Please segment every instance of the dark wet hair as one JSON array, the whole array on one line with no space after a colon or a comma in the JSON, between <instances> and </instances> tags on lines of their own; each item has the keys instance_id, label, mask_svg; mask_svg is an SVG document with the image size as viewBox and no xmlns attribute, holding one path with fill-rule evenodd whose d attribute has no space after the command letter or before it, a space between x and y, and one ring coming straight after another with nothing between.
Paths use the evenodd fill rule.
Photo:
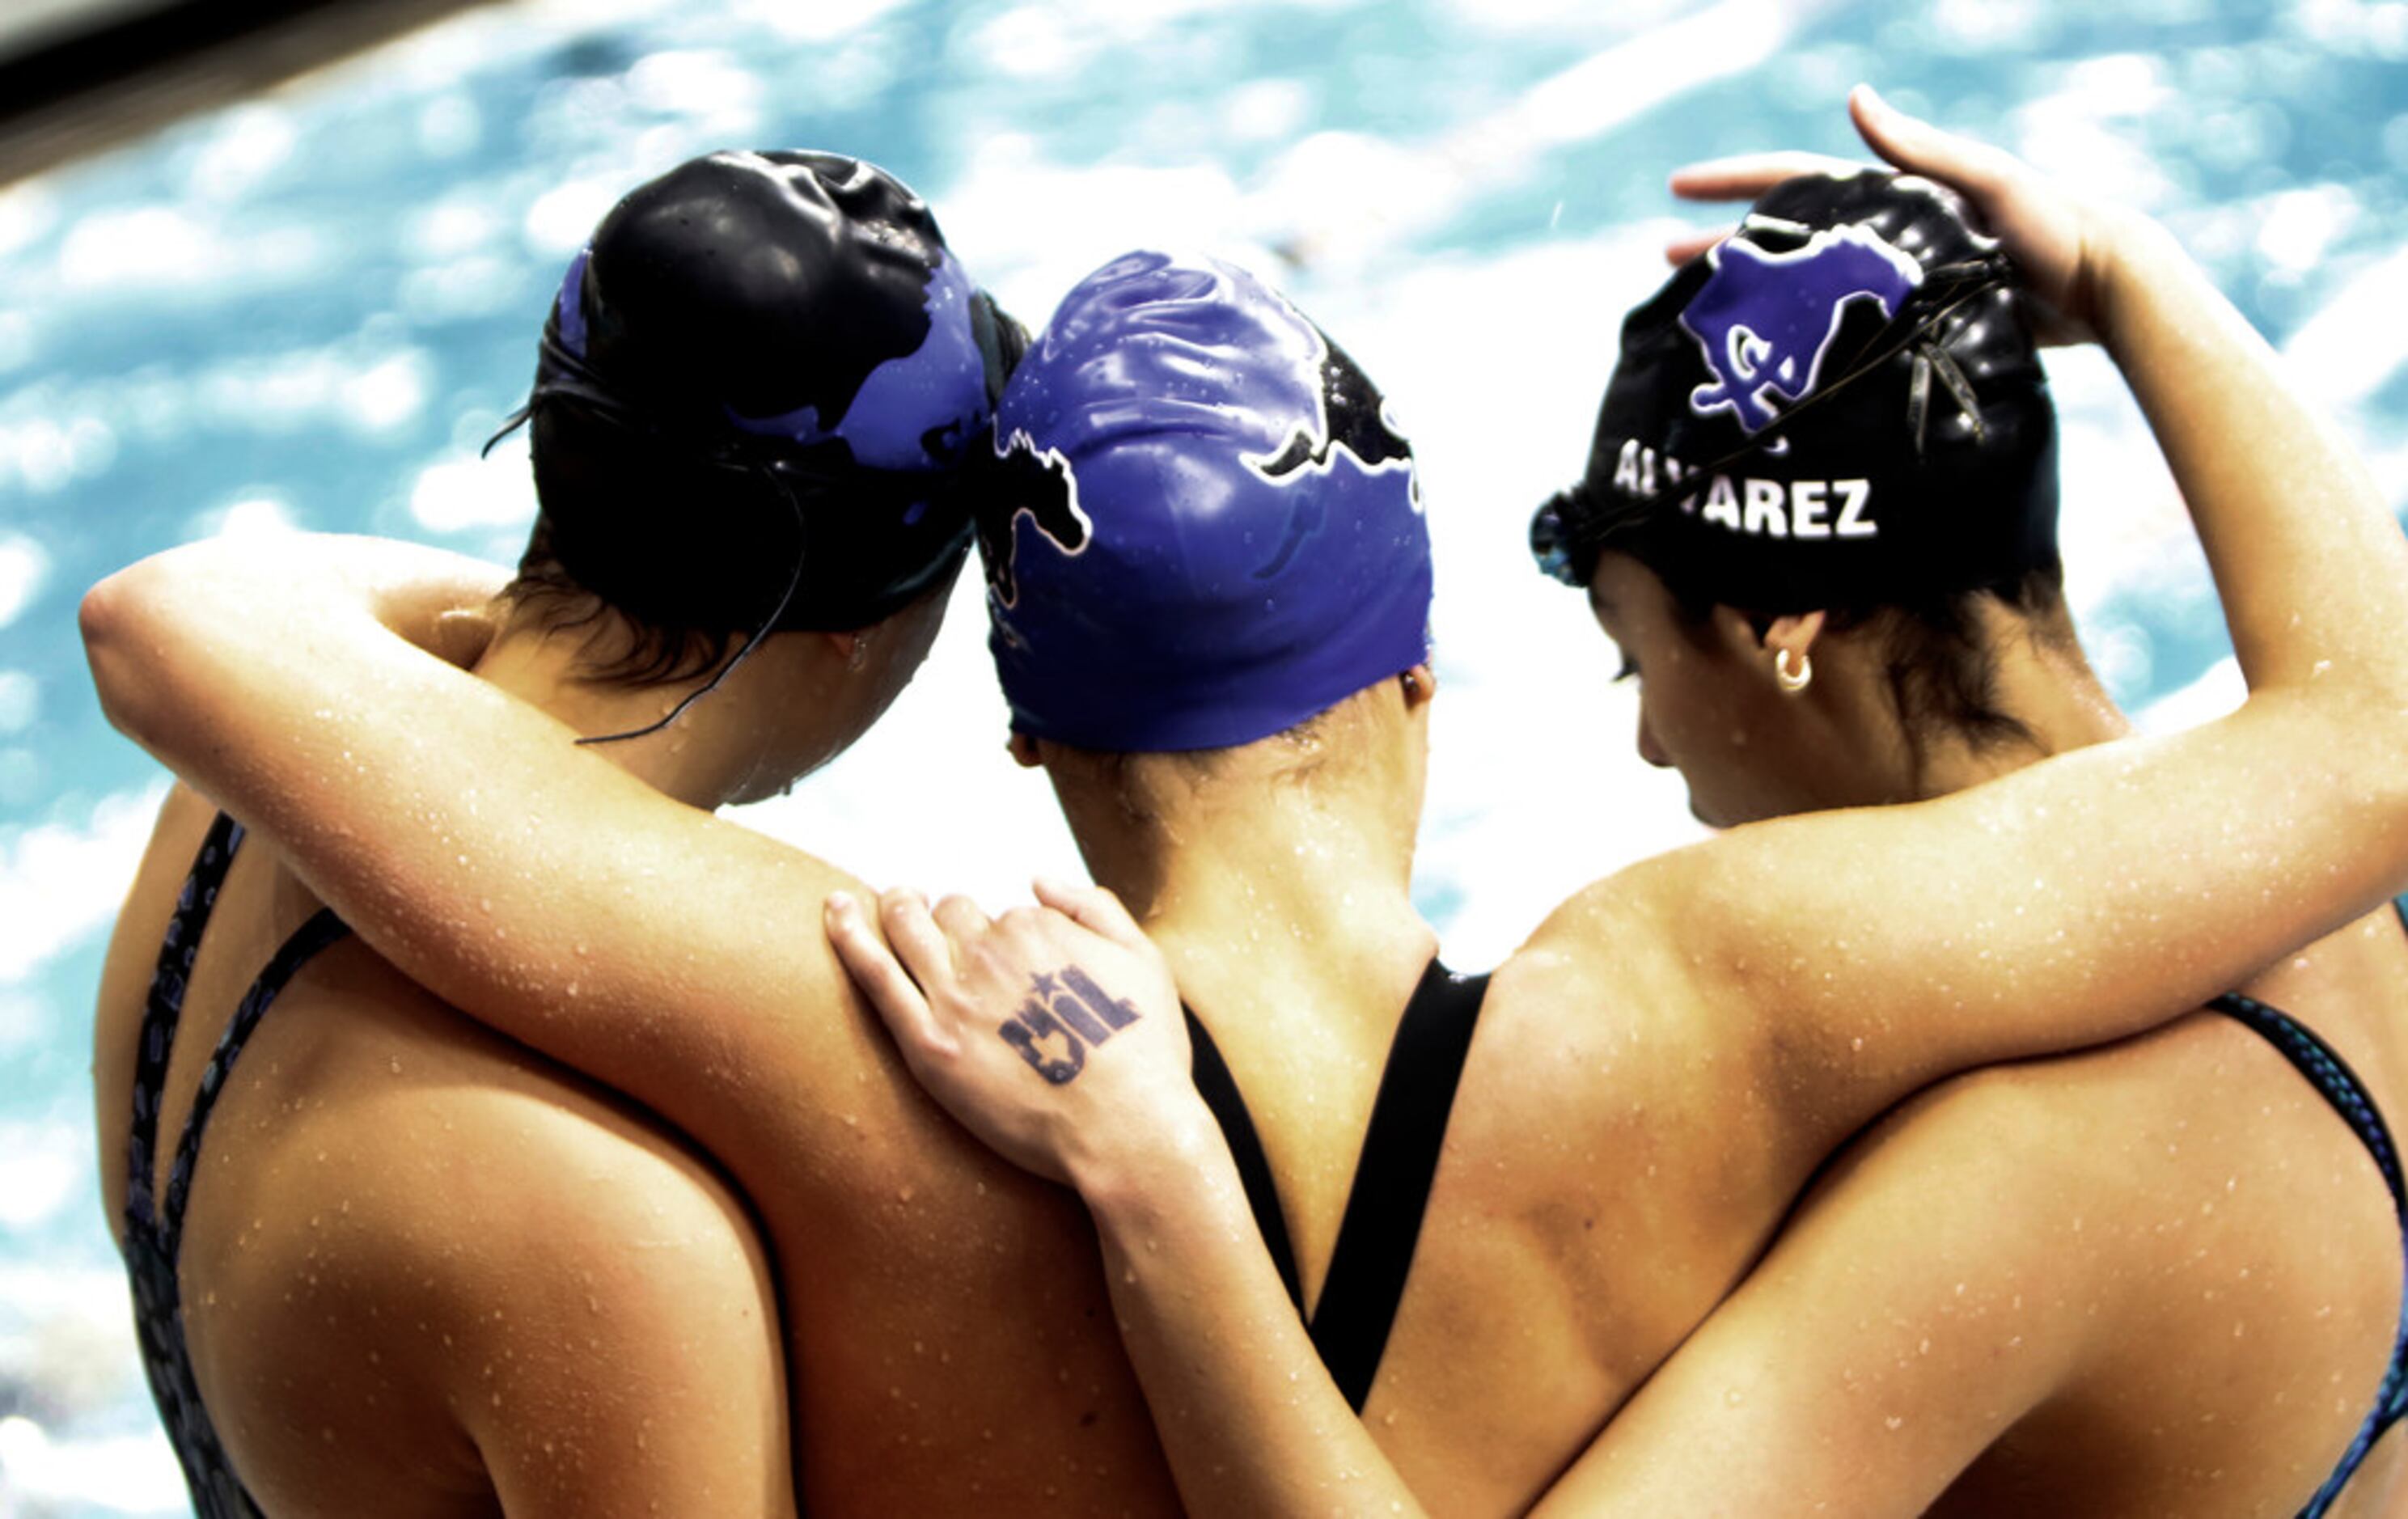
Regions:
<instances>
[{"instance_id":1,"label":"dark wet hair","mask_svg":"<svg viewBox=\"0 0 2408 1519\"><path fill-rule=\"evenodd\" d=\"M880 169L836 154L721 153L692 161L634 191L608 215L570 266L545 322L534 394L513 423L529 422L539 515L508 597L560 627L594 623L614 611L627 641L588 651L596 676L643 683L691 679L771 630L866 628L949 580L970 543L969 463L985 452L994 403L1026 341L1021 329L960 271L924 202Z\"/></svg>"},{"instance_id":2,"label":"dark wet hair","mask_svg":"<svg viewBox=\"0 0 2408 1519\"><path fill-rule=\"evenodd\" d=\"M1929 738L1945 733L1985 751L2036 742L2027 725L2002 709L1997 688L2000 670L1997 654L1984 636L1982 606L1994 600L2022 620L2025 637L2048 644L2067 636L2060 567L2053 562L1991 584L1856 607L1735 607L1760 633L1778 616L1822 609L1828 632L1863 634L1878 639L1885 682L1919 768ZM1718 601L1705 590L1666 580L1678 621L1693 633L1701 633Z\"/></svg>"}]
</instances>

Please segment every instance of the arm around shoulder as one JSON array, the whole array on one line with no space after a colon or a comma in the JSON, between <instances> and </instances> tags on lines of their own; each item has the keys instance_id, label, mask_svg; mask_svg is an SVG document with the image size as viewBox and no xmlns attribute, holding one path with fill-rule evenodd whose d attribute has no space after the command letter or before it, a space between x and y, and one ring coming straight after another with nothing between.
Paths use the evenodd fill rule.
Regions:
<instances>
[{"instance_id":1,"label":"arm around shoulder","mask_svg":"<svg viewBox=\"0 0 2408 1519\"><path fill-rule=\"evenodd\" d=\"M406 640L457 663L473 656L481 641L480 610L507 581L506 572L483 561L408 542L337 536L280 535L241 540L209 539L153 555L101 580L79 604L79 628L104 711L114 725L174 767L183 745L205 741L215 703L228 698L222 663L244 659L276 639L308 642L305 609L331 598L360 609ZM245 640L195 639L194 630L232 626L252 629Z\"/></svg>"},{"instance_id":2,"label":"arm around shoulder","mask_svg":"<svg viewBox=\"0 0 2408 1519\"><path fill-rule=\"evenodd\" d=\"M1754 824L1657 863L1653 879L1695 955L1704 998L1752 1009L1775 1083L1815 1094L1817 1132L1832 1142L1908 1091L1973 1065L2117 1039L2179 1015L2377 905L2408 883L2408 665L2398 657L2398 630L2408 625L2408 541L2361 461L2286 382L2270 349L2159 227L2127 213L2091 212L2059 284L2114 356L2151 423L2207 551L2251 695L2236 713L2186 733L2097 745L1922 804L1807 815ZM2014 161L1921 125L1869 132L1892 161L1957 184L2000 226L2067 217L2060 196Z\"/></svg>"}]
</instances>

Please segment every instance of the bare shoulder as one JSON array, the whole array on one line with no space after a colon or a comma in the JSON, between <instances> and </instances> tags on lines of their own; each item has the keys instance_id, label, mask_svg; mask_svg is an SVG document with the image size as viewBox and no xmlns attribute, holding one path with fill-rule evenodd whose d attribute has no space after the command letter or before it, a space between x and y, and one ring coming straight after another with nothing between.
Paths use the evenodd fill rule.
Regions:
<instances>
[{"instance_id":1,"label":"bare shoulder","mask_svg":"<svg viewBox=\"0 0 2408 1519\"><path fill-rule=\"evenodd\" d=\"M642 1497L719 1513L781 1512L791 1502L782 1357L773 1273L742 1201L696 1154L609 1101L521 1091L494 1094L458 1119L459 1136L473 1153L509 1157L480 1184L480 1206L452 1232L458 1251L480 1224L488 1256L455 1275L444 1300L449 1317L485 1345L481 1364L453 1363L449 1384L510 1511L645 1513Z\"/></svg>"},{"instance_id":2,"label":"bare shoulder","mask_svg":"<svg viewBox=\"0 0 2408 1519\"><path fill-rule=\"evenodd\" d=\"M2111 1401L2144 1383L2160 1409L2199 1390L2268 1383L2268 1394L2334 1379L2372 1385L2366 1347L2388 1348L2399 1308L2400 1229L2381 1177L2355 1136L2275 1050L2231 1020L2203 1012L2136 1039L2073 1054L1986 1068L1948 1080L1902 1105L1838 1157L1802 1207L1791 1233L1847 1215L1878 1221L1899 1247L1870 1269L1898 1274L1890 1288L1937 1304L1984 1291L2018 1313L2026 1346L2050 1340L2081 1356L2088 1383Z\"/></svg>"},{"instance_id":3,"label":"bare shoulder","mask_svg":"<svg viewBox=\"0 0 2408 1519\"><path fill-rule=\"evenodd\" d=\"M2387 1193L2355 1136L2274 1050L2235 1022L2204 1012L2121 1045L1961 1075L1911 1100L1850 1148L1784 1234L1784 1257L1799 1270L1833 1269L1898 1327L1885 1352L1965 1347L1967 1367L2026 1368L2030 1409L1963 1480L1967 1500L2014 1492L2042 1473L2080 1474L2073 1487L2125 1494L2129 1512L2189 1512L2208 1502L2203 1472L2291 1507L2333 1462L2372 1404L2400 1314L2401 1233Z\"/></svg>"},{"instance_id":4,"label":"bare shoulder","mask_svg":"<svg viewBox=\"0 0 2408 1519\"><path fill-rule=\"evenodd\" d=\"M1627 1137L1730 1176L1732 1164L1759 1169L1775 1138L1754 1120L1776 1117L1770 1084L1777 1027L1744 1000L1727 995L1726 963L1700 951L1701 939L1721 935L1705 927L1698 904L1716 872L1698 854L1718 841L1642 861L1585 888L1559 907L1494 974L1474 1057L1473 1073L1514 1094L1510 1105L1521 1109L1535 1094L1554 1093L1569 1115L1629 1130ZM1679 1143L1656 1146L1670 1133Z\"/></svg>"},{"instance_id":5,"label":"bare shoulder","mask_svg":"<svg viewBox=\"0 0 2408 1519\"><path fill-rule=\"evenodd\" d=\"M772 1272L741 1199L700 1155L621 1101L450 1016L459 1037L427 1037L425 1009L393 1013L380 1039L354 1026L322 1048L301 1038L246 1055L263 1093L246 1093L240 1068L226 1096L226 1118L282 1082L296 1118L258 1144L221 1119L196 1197L184 1272L205 1394L244 1472L271 1509L330 1512L377 1483L493 1490L511 1513L675 1512L703 1471L720 1487L710 1512L783 1513L791 1502L782 1363Z\"/></svg>"}]
</instances>

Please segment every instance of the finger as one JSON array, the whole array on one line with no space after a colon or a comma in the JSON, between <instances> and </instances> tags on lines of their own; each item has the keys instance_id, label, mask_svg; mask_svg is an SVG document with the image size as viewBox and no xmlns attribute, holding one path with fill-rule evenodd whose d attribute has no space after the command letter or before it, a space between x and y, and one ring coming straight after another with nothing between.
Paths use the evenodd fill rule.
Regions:
<instances>
[{"instance_id":1,"label":"finger","mask_svg":"<svg viewBox=\"0 0 2408 1519\"><path fill-rule=\"evenodd\" d=\"M903 888L891 888L881 896L880 918L886 939L910 977L926 993L940 996L951 989L957 976L953 946L930 912L921 894Z\"/></svg>"},{"instance_id":2,"label":"finger","mask_svg":"<svg viewBox=\"0 0 2408 1519\"><path fill-rule=\"evenodd\" d=\"M1861 136L1884 159L1899 168L1937 179L1980 200L1999 190L2022 167L2019 161L2002 150L1953 134L1890 106L1870 84L1859 84L1849 94L1849 109Z\"/></svg>"},{"instance_id":3,"label":"finger","mask_svg":"<svg viewBox=\"0 0 2408 1519\"><path fill-rule=\"evenodd\" d=\"M955 893L938 901L933 910L933 919L953 943L957 962L968 945L988 932L991 926L989 918L972 898Z\"/></svg>"},{"instance_id":4,"label":"finger","mask_svg":"<svg viewBox=\"0 0 2408 1519\"><path fill-rule=\"evenodd\" d=\"M1751 200L1782 181L1808 174L1853 174L1864 165L1833 156L1801 151L1777 151L1726 157L1685 165L1672 172L1669 184L1675 196L1695 200Z\"/></svg>"},{"instance_id":5,"label":"finger","mask_svg":"<svg viewBox=\"0 0 2408 1519\"><path fill-rule=\"evenodd\" d=\"M914 1040L941 1047L949 1046L920 990L887 944L871 926L859 903L847 892L831 893L823 909L826 934L841 963L897 1040L908 1047Z\"/></svg>"},{"instance_id":6,"label":"finger","mask_svg":"<svg viewBox=\"0 0 2408 1519\"><path fill-rule=\"evenodd\" d=\"M1032 886L1038 900L1106 939L1131 948L1150 947L1150 940L1115 894L1100 886L1079 886L1041 877L1035 880Z\"/></svg>"},{"instance_id":7,"label":"finger","mask_svg":"<svg viewBox=\"0 0 2408 1519\"><path fill-rule=\"evenodd\" d=\"M1728 236L1734 229L1725 227L1713 229L1699 229L1689 232L1668 242L1664 251L1667 263L1677 266L1696 258Z\"/></svg>"}]
</instances>

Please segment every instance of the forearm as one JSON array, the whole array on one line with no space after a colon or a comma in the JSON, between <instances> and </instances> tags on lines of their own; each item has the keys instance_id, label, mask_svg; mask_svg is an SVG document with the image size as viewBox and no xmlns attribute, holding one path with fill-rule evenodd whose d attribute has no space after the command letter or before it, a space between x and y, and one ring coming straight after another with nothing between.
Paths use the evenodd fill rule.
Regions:
<instances>
[{"instance_id":1,"label":"forearm","mask_svg":"<svg viewBox=\"0 0 2408 1519\"><path fill-rule=\"evenodd\" d=\"M408 590L411 566L462 563L373 540L300 538L259 554L198 546L138 565L93 593L85 614L95 676L120 726L271 845L380 953L438 996L507 1034L646 1102L715 1149L749 1132L790 1135L803 1074L837 1057L842 1022L795 1015L837 1004L841 974L818 937L791 931L841 878L816 861L672 800L586 749L565 723L397 638L380 615L427 631L445 596Z\"/></svg>"},{"instance_id":2,"label":"forearm","mask_svg":"<svg viewBox=\"0 0 2408 1519\"><path fill-rule=\"evenodd\" d=\"M1418 1514L1422 1510L1324 1369L1262 1241L1227 1149L1207 1117L1155 1165L1136 1174L1082 1178L1081 1191L1096 1219L1118 1322L1187 1510L1195 1515Z\"/></svg>"},{"instance_id":3,"label":"forearm","mask_svg":"<svg viewBox=\"0 0 2408 1519\"><path fill-rule=\"evenodd\" d=\"M344 695L339 672L290 645L294 611L307 608L322 618L350 617L452 661L474 655L454 615L484 608L507 582L508 571L482 561L415 544L363 537L315 535L199 542L149 557L98 583L81 603L81 630L100 702L111 723L166 764L210 790L215 752L208 741L212 698L236 691L262 666L291 666L299 680L315 674L331 700Z\"/></svg>"},{"instance_id":4,"label":"forearm","mask_svg":"<svg viewBox=\"0 0 2408 1519\"><path fill-rule=\"evenodd\" d=\"M2100 275L2100 334L2145 413L2189 507L2216 580L2241 666L2254 691L2282 686L2313 690L2329 705L2371 695L2371 718L2399 725L2408 722L2408 682L2396 644L2408 621L2408 546L2372 477L2348 444L2293 392L2269 347L2161 227L2137 219L2122 224Z\"/></svg>"}]
</instances>

